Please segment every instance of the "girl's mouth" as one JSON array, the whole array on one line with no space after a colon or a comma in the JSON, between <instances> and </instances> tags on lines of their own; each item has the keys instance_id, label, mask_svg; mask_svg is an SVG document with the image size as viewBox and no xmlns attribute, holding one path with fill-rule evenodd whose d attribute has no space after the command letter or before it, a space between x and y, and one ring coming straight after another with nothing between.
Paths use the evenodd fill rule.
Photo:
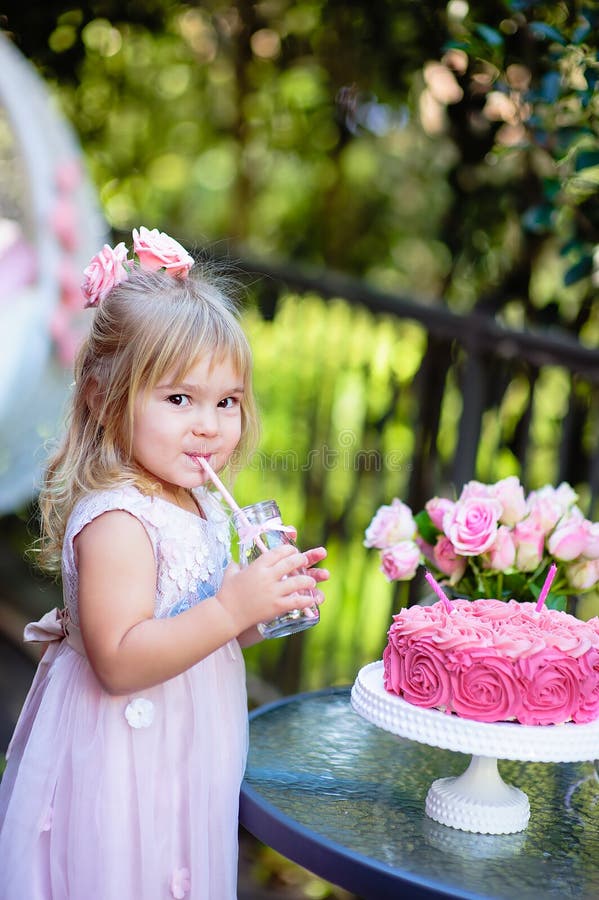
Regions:
<instances>
[{"instance_id":1,"label":"girl's mouth","mask_svg":"<svg viewBox=\"0 0 599 900\"><path fill-rule=\"evenodd\" d=\"M200 459L206 459L209 463L213 455L214 454L202 453L187 453L188 458L193 462L195 466L201 467Z\"/></svg>"}]
</instances>

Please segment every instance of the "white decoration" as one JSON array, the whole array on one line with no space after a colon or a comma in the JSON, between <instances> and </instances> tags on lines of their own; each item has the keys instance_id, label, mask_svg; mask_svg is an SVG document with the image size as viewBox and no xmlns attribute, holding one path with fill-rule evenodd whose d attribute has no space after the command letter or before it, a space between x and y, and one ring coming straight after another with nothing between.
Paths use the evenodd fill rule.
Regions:
<instances>
[{"instance_id":1,"label":"white decoration","mask_svg":"<svg viewBox=\"0 0 599 900\"><path fill-rule=\"evenodd\" d=\"M74 272L81 272L91 256L102 246L108 231L89 178L85 175L68 196L77 220L77 246L66 251L51 221L61 195L56 176L64 164L82 164L81 150L73 130L52 99L49 89L34 67L5 35L0 32L0 121L8 130L23 183L19 187L22 209L4 208L0 193L0 220L4 243L12 235L20 235L35 257L35 270L33 278L0 300L0 513L12 511L30 500L36 493L45 459L44 440L56 436L73 373L58 358L51 331L53 317L60 304L61 290L58 273L63 262L68 261ZM82 310L81 326L84 330L91 319ZM11 174L2 171L5 180Z\"/></svg>"},{"instance_id":2,"label":"white decoration","mask_svg":"<svg viewBox=\"0 0 599 900\"><path fill-rule=\"evenodd\" d=\"M152 725L154 714L154 704L146 698L138 697L129 703L125 710L125 716L129 725L133 728L146 728Z\"/></svg>"}]
</instances>

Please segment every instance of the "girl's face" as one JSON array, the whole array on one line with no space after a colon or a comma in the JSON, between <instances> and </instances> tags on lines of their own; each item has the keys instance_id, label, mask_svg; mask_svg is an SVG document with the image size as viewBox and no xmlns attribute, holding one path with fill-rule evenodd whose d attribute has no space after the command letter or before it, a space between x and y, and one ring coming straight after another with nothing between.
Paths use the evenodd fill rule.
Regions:
<instances>
[{"instance_id":1,"label":"girl's face","mask_svg":"<svg viewBox=\"0 0 599 900\"><path fill-rule=\"evenodd\" d=\"M241 435L241 402L244 391L244 381L228 359L215 363L209 358L196 363L178 383L168 372L151 391L138 394L134 404L132 447L135 462L161 483L166 498L176 501L181 488L194 488L206 482L207 478L199 458L204 456L216 471L222 469L239 442Z\"/></svg>"}]
</instances>

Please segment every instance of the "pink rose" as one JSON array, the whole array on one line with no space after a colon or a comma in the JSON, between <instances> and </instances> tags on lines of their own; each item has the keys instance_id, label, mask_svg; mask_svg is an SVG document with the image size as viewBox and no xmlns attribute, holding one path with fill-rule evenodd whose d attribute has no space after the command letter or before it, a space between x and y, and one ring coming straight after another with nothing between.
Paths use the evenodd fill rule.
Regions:
<instances>
[{"instance_id":1,"label":"pink rose","mask_svg":"<svg viewBox=\"0 0 599 900\"><path fill-rule=\"evenodd\" d=\"M483 559L483 567L487 569L503 572L513 567L516 556L516 548L510 531L505 525L501 525L498 529L494 543L487 552L485 561Z\"/></svg>"},{"instance_id":2,"label":"pink rose","mask_svg":"<svg viewBox=\"0 0 599 900\"><path fill-rule=\"evenodd\" d=\"M599 559L590 560L582 559L566 567L566 574L569 584L577 591L587 590L599 582Z\"/></svg>"},{"instance_id":3,"label":"pink rose","mask_svg":"<svg viewBox=\"0 0 599 900\"><path fill-rule=\"evenodd\" d=\"M494 634L493 646L502 656L514 659L530 656L541 651L545 648L545 642L540 634L533 632L524 632L520 633L513 629L500 630Z\"/></svg>"},{"instance_id":4,"label":"pink rose","mask_svg":"<svg viewBox=\"0 0 599 900\"><path fill-rule=\"evenodd\" d=\"M391 644L387 644L383 653L383 681L385 689L400 696L402 692L401 668L401 656Z\"/></svg>"},{"instance_id":5,"label":"pink rose","mask_svg":"<svg viewBox=\"0 0 599 900\"><path fill-rule=\"evenodd\" d=\"M582 656L591 648L593 641L592 631L579 622L573 626L564 612L564 618L551 626L549 624L543 635L546 647L552 647L572 658L577 659Z\"/></svg>"},{"instance_id":6,"label":"pink rose","mask_svg":"<svg viewBox=\"0 0 599 900\"><path fill-rule=\"evenodd\" d=\"M578 710L580 697L579 674L578 662L574 659L562 656L562 652L548 649L533 656L519 660L516 664L520 689L521 705L517 719L524 725L542 725L559 724L569 721Z\"/></svg>"},{"instance_id":7,"label":"pink rose","mask_svg":"<svg viewBox=\"0 0 599 900\"><path fill-rule=\"evenodd\" d=\"M587 545L587 532L584 524L585 520L579 510L575 509L568 516L562 519L547 540L548 551L558 560L565 561L572 561L582 554Z\"/></svg>"},{"instance_id":8,"label":"pink rose","mask_svg":"<svg viewBox=\"0 0 599 900\"><path fill-rule=\"evenodd\" d=\"M562 482L554 491L554 496L560 504L564 513L572 507L578 501L578 495L570 485L566 482Z\"/></svg>"},{"instance_id":9,"label":"pink rose","mask_svg":"<svg viewBox=\"0 0 599 900\"><path fill-rule=\"evenodd\" d=\"M447 707L450 701L450 676L446 669L442 652L438 651L432 645L423 650L417 647L410 646L400 658L402 691L406 701L425 708Z\"/></svg>"},{"instance_id":10,"label":"pink rose","mask_svg":"<svg viewBox=\"0 0 599 900\"><path fill-rule=\"evenodd\" d=\"M450 581L451 584L456 584L464 574L466 566L466 560L456 553L452 543L445 535L440 535L433 549L433 558L435 566L445 575L451 576Z\"/></svg>"},{"instance_id":11,"label":"pink rose","mask_svg":"<svg viewBox=\"0 0 599 900\"><path fill-rule=\"evenodd\" d=\"M530 516L516 525L512 533L512 537L516 548L515 566L521 571L526 572L534 571L540 563L543 556L545 533Z\"/></svg>"},{"instance_id":12,"label":"pink rose","mask_svg":"<svg viewBox=\"0 0 599 900\"><path fill-rule=\"evenodd\" d=\"M523 488L516 476L509 476L495 483L492 490L494 495L502 505L502 512L500 518L500 522L504 525L512 526L523 519L527 514L528 510Z\"/></svg>"},{"instance_id":13,"label":"pink rose","mask_svg":"<svg viewBox=\"0 0 599 900\"><path fill-rule=\"evenodd\" d=\"M577 495L568 484L563 483L556 489L549 485L530 493L527 499L527 505L531 516L536 525L546 534L551 531L562 517L577 500Z\"/></svg>"},{"instance_id":14,"label":"pink rose","mask_svg":"<svg viewBox=\"0 0 599 900\"><path fill-rule=\"evenodd\" d=\"M499 656L494 657L491 650L487 648L473 650L463 657L452 672L452 709L462 717L484 722L504 721L513 718L517 709L518 690L515 681L513 664Z\"/></svg>"},{"instance_id":15,"label":"pink rose","mask_svg":"<svg viewBox=\"0 0 599 900\"><path fill-rule=\"evenodd\" d=\"M492 496L492 490L490 486L474 480L472 480L463 486L459 499L461 501L472 498L487 498Z\"/></svg>"},{"instance_id":16,"label":"pink rose","mask_svg":"<svg viewBox=\"0 0 599 900\"><path fill-rule=\"evenodd\" d=\"M581 695L579 707L572 717L574 722L581 723L592 721L599 716L599 650L593 648L579 660L582 675L581 688Z\"/></svg>"},{"instance_id":17,"label":"pink rose","mask_svg":"<svg viewBox=\"0 0 599 900\"><path fill-rule=\"evenodd\" d=\"M436 497L434 497L425 504L425 508L434 526L440 531L443 529L443 520L445 515L453 510L455 503L447 499Z\"/></svg>"},{"instance_id":18,"label":"pink rose","mask_svg":"<svg viewBox=\"0 0 599 900\"><path fill-rule=\"evenodd\" d=\"M420 549L421 550L421 554L429 560L434 560L434 549L433 545L429 544L420 537L416 535L415 541Z\"/></svg>"},{"instance_id":19,"label":"pink rose","mask_svg":"<svg viewBox=\"0 0 599 900\"><path fill-rule=\"evenodd\" d=\"M549 498L543 498L534 503L531 507L529 502L530 511L526 521L530 524L534 524L534 527L545 535L551 532L561 517L562 513L560 508L554 500Z\"/></svg>"},{"instance_id":20,"label":"pink rose","mask_svg":"<svg viewBox=\"0 0 599 900\"><path fill-rule=\"evenodd\" d=\"M177 241L157 229L149 230L142 225L139 230L133 229L133 249L139 260L141 268L148 271L155 271L164 268L170 275L185 277L194 264L194 260Z\"/></svg>"},{"instance_id":21,"label":"pink rose","mask_svg":"<svg viewBox=\"0 0 599 900\"><path fill-rule=\"evenodd\" d=\"M438 602L430 606L415 606L401 612L393 617L393 623L389 630L389 639L401 655L409 643L435 631L444 623L447 616L442 603Z\"/></svg>"},{"instance_id":22,"label":"pink rose","mask_svg":"<svg viewBox=\"0 0 599 900\"><path fill-rule=\"evenodd\" d=\"M491 598L482 598L470 603L466 609L469 614L491 624L495 628L500 627L503 622L511 622L515 613L519 613L522 605L518 601L511 599L506 602Z\"/></svg>"},{"instance_id":23,"label":"pink rose","mask_svg":"<svg viewBox=\"0 0 599 900\"><path fill-rule=\"evenodd\" d=\"M97 306L99 302L103 301L113 288L128 278L128 274L125 266L127 262L127 249L122 241L113 249L106 243L102 250L94 256L84 271L84 280L81 286L86 301L84 305L86 308Z\"/></svg>"},{"instance_id":24,"label":"pink rose","mask_svg":"<svg viewBox=\"0 0 599 900\"><path fill-rule=\"evenodd\" d=\"M458 612L454 611L451 615L445 618L430 635L431 642L437 647L447 652L451 650L456 654L464 654L483 647L490 647L493 642L493 629L487 624L482 622L480 618L459 616Z\"/></svg>"},{"instance_id":25,"label":"pink rose","mask_svg":"<svg viewBox=\"0 0 599 900\"><path fill-rule=\"evenodd\" d=\"M421 558L419 549L414 541L405 540L383 550L381 557L381 570L389 581L398 580L409 580L413 578L420 563Z\"/></svg>"},{"instance_id":26,"label":"pink rose","mask_svg":"<svg viewBox=\"0 0 599 900\"><path fill-rule=\"evenodd\" d=\"M410 508L396 497L390 505L384 505L379 508L366 531L364 546L384 549L401 541L410 540L414 537L417 527Z\"/></svg>"},{"instance_id":27,"label":"pink rose","mask_svg":"<svg viewBox=\"0 0 599 900\"><path fill-rule=\"evenodd\" d=\"M486 552L495 542L498 525L498 520L502 510L500 503L495 498L473 496L464 500L460 499L455 505L454 510L444 518L444 531L453 544L456 553L465 556L474 556Z\"/></svg>"},{"instance_id":28,"label":"pink rose","mask_svg":"<svg viewBox=\"0 0 599 900\"><path fill-rule=\"evenodd\" d=\"M594 560L599 558L599 522L591 522L586 519L584 524L586 535L586 543L583 555L585 558Z\"/></svg>"}]
</instances>

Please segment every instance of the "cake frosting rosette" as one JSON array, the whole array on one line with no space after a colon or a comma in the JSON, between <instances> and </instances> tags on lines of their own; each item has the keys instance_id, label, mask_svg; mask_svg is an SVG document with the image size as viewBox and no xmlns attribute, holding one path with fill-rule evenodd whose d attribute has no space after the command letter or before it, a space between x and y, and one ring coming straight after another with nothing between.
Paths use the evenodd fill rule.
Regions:
<instances>
[{"instance_id":1,"label":"cake frosting rosette","mask_svg":"<svg viewBox=\"0 0 599 900\"><path fill-rule=\"evenodd\" d=\"M549 647L544 651L518 661L516 665L518 685L521 689L516 719L523 724L534 725L547 725L571 721L575 721L580 703L580 692L581 670L576 659L566 655L554 648Z\"/></svg>"},{"instance_id":2,"label":"cake frosting rosette","mask_svg":"<svg viewBox=\"0 0 599 900\"><path fill-rule=\"evenodd\" d=\"M463 657L456 659L455 668L452 672L452 694L451 705L454 712L461 717L486 722L494 722L512 718L518 702L518 688L513 672L513 666L510 660L489 649L480 648L472 650L465 661Z\"/></svg>"},{"instance_id":3,"label":"cake frosting rosette","mask_svg":"<svg viewBox=\"0 0 599 900\"><path fill-rule=\"evenodd\" d=\"M440 709L463 718L484 722L514 721L526 725L556 725L567 722L582 723L599 717L599 620L581 621L562 611L535 608L535 604L482 598L474 601L456 600L448 607L440 601L430 606L406 608L395 616L388 634L388 642L383 655L385 689L418 706Z\"/></svg>"}]
</instances>

